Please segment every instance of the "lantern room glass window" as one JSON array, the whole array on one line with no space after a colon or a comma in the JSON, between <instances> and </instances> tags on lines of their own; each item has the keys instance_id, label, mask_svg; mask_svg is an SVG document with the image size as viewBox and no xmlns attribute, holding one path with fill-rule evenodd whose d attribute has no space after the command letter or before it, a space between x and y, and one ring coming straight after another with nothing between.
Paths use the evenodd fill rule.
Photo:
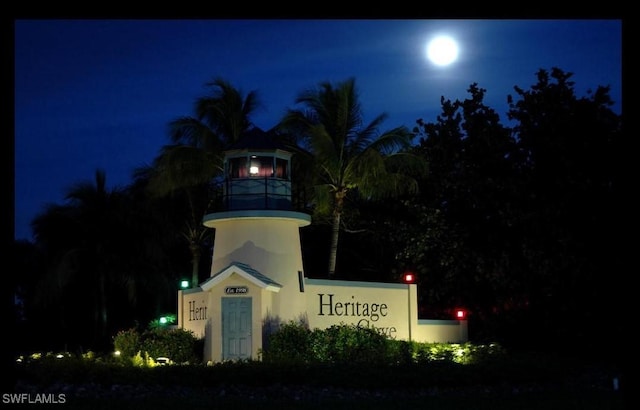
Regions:
<instances>
[{"instance_id":1,"label":"lantern room glass window","mask_svg":"<svg viewBox=\"0 0 640 410\"><path fill-rule=\"evenodd\" d=\"M288 161L284 159L280 158L275 158L276 162L275 175L276 178L287 179L289 179L288 165Z\"/></svg>"},{"instance_id":2,"label":"lantern room glass window","mask_svg":"<svg viewBox=\"0 0 640 410\"><path fill-rule=\"evenodd\" d=\"M273 157L268 157L251 155L249 162L249 177L272 177L274 173Z\"/></svg>"},{"instance_id":3,"label":"lantern room glass window","mask_svg":"<svg viewBox=\"0 0 640 410\"><path fill-rule=\"evenodd\" d=\"M268 177L274 177L282 179L289 179L288 161L286 159L269 156L250 155L247 157L237 157L228 159L228 176L231 178Z\"/></svg>"},{"instance_id":4,"label":"lantern room glass window","mask_svg":"<svg viewBox=\"0 0 640 410\"><path fill-rule=\"evenodd\" d=\"M228 175L232 178L242 178L247 177L247 157L238 157L236 158L231 158L228 163L229 165Z\"/></svg>"}]
</instances>

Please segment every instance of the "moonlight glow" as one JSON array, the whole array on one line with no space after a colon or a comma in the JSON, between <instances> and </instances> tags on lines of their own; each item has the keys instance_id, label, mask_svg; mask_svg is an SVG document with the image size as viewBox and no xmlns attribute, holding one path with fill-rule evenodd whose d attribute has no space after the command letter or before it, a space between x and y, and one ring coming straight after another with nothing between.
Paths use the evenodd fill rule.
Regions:
<instances>
[{"instance_id":1,"label":"moonlight glow","mask_svg":"<svg viewBox=\"0 0 640 410\"><path fill-rule=\"evenodd\" d=\"M454 62L458 56L458 46L455 40L447 36L439 36L429 41L427 48L427 56L432 63L438 66L445 66Z\"/></svg>"}]
</instances>

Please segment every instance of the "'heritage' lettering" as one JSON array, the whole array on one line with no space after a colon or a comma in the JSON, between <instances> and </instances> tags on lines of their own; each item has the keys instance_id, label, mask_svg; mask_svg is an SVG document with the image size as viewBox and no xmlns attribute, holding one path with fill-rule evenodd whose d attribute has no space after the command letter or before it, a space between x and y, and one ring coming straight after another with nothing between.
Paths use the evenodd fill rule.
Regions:
<instances>
[{"instance_id":1,"label":"'heritage' lettering","mask_svg":"<svg viewBox=\"0 0 640 410\"><path fill-rule=\"evenodd\" d=\"M377 321L382 317L386 317L388 313L388 306L384 303L364 303L355 301L355 296L350 296L353 301L347 302L334 302L333 300L334 294L327 294L329 300L325 301L325 294L318 294L319 298L319 316L324 316L325 314L329 316L342 316L363 317L367 317L373 322Z\"/></svg>"}]
</instances>

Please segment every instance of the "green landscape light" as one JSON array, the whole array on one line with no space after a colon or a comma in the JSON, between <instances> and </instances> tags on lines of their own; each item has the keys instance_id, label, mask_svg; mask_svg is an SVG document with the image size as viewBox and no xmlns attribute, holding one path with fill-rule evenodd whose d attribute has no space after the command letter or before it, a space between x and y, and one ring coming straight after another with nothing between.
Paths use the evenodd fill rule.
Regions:
<instances>
[{"instance_id":1,"label":"green landscape light","mask_svg":"<svg viewBox=\"0 0 640 410\"><path fill-rule=\"evenodd\" d=\"M163 316L159 318L159 322L162 326L163 325L167 324L168 320L166 316Z\"/></svg>"},{"instance_id":2,"label":"green landscape light","mask_svg":"<svg viewBox=\"0 0 640 410\"><path fill-rule=\"evenodd\" d=\"M189 288L190 284L188 280L181 280L180 285L181 288L184 289L185 289Z\"/></svg>"}]
</instances>

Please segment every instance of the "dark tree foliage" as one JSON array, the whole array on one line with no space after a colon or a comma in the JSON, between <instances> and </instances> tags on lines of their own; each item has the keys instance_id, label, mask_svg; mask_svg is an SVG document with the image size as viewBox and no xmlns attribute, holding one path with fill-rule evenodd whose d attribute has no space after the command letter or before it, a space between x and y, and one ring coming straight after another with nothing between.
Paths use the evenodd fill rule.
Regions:
<instances>
[{"instance_id":1,"label":"dark tree foliage","mask_svg":"<svg viewBox=\"0 0 640 410\"><path fill-rule=\"evenodd\" d=\"M511 157L514 147L514 141L507 128L501 125L497 114L483 104L484 90L473 84L469 89L470 99L452 102L442 98L443 111L435 123L418 122L420 129L420 143L414 150L424 156L429 164L429 174L421 183L421 195L405 202L407 220L397 222L398 236L405 246L398 256L402 263L419 274L422 303L429 307L425 314L431 317L452 318L452 308L465 307L478 315L492 310L496 313L511 306L497 306L498 300L508 305L520 303L518 296L520 292L510 280L508 255L511 242L509 228L513 218L510 205L514 194L514 166Z\"/></svg>"},{"instance_id":2,"label":"dark tree foliage","mask_svg":"<svg viewBox=\"0 0 640 410\"><path fill-rule=\"evenodd\" d=\"M98 170L95 183L81 182L73 186L67 193L67 202L62 205L51 205L32 222L35 242L31 247L23 246L23 250L33 260L21 285L24 290L24 329L30 340L25 347L79 351L110 349L112 337L118 330L149 322L154 316L174 309L177 279L171 277L176 273L175 264L181 257L170 251L176 236L176 227L169 217L172 213L165 206L170 203L143 199L134 184L127 189L106 189L106 176Z\"/></svg>"},{"instance_id":3,"label":"dark tree foliage","mask_svg":"<svg viewBox=\"0 0 640 410\"><path fill-rule=\"evenodd\" d=\"M501 125L497 114L482 103L484 91L474 84L469 88L470 99L452 102L442 99L442 113L434 124L419 121L420 143L416 148L430 162L430 175L422 181L421 195L406 202L407 219L395 224L406 247L399 255L399 261L417 270L421 278L420 292L426 305L437 315L456 305L469 308L473 337L495 339L518 344L551 344L581 337L595 344L615 336L605 331L598 338L590 328L595 323L609 322L614 326L616 312L621 306L616 296L623 279L615 231L619 228L616 214L619 184L616 159L622 119L611 111L607 88L600 87L588 97L575 97L571 75L555 68L548 72L541 69L537 74L538 83L526 91L516 86L517 101L510 96L508 118L515 124L512 129Z\"/></svg>"},{"instance_id":4,"label":"dark tree foliage","mask_svg":"<svg viewBox=\"0 0 640 410\"><path fill-rule=\"evenodd\" d=\"M524 234L522 240L523 258L529 267L527 274L536 279L531 288L531 310L539 321L550 325L558 338L583 338L595 344L622 334L620 329L615 329L625 302L622 290L626 268L622 264L620 232L622 227L621 180L619 165L622 161L622 154L619 150L621 138L621 118L609 109L612 104L607 87L600 86L584 98L575 96L572 74L554 67L550 72L542 69L537 74L537 83L528 91L515 86L518 101L510 100L509 119L515 120L514 135L518 140L521 189L519 226ZM593 323L609 324L611 331L593 332Z\"/></svg>"}]
</instances>

